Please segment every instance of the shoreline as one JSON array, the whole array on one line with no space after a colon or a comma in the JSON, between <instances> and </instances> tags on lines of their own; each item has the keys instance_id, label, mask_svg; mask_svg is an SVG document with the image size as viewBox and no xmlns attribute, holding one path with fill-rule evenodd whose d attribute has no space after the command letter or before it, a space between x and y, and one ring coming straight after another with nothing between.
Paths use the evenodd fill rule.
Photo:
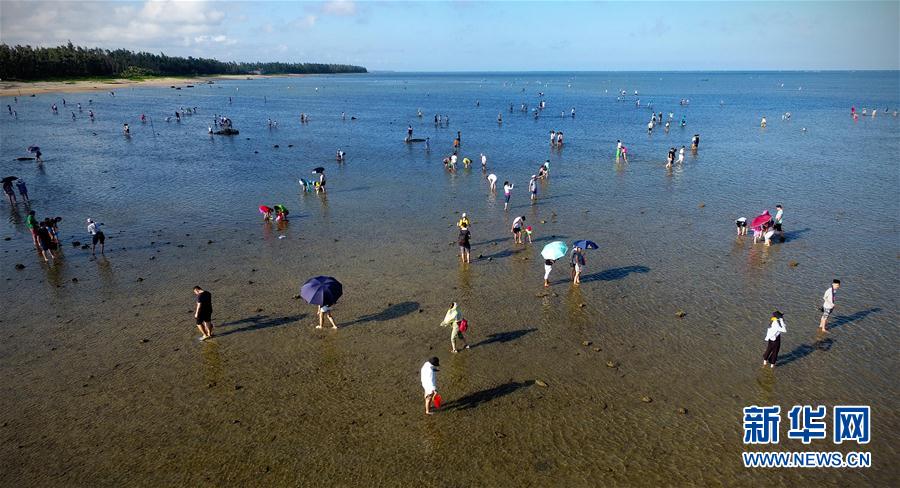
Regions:
<instances>
[{"instance_id":1,"label":"shoreline","mask_svg":"<svg viewBox=\"0 0 900 488\"><path fill-rule=\"evenodd\" d=\"M192 77L156 77L138 80L132 79L84 80L26 82L22 81L0 81L0 96L12 96L27 97L33 95L51 93L72 93L96 91L105 91L138 86L182 86L190 84L205 84L209 81L251 79L261 79L281 77L302 77L311 76L307 74L277 74L275 75L216 75Z\"/></svg>"}]
</instances>

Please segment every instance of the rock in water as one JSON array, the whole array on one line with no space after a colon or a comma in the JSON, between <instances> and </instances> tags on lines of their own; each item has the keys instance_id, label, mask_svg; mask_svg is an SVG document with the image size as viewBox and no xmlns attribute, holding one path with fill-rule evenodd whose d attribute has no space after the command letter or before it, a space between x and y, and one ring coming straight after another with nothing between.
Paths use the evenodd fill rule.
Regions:
<instances>
[{"instance_id":1,"label":"rock in water","mask_svg":"<svg viewBox=\"0 0 900 488\"><path fill-rule=\"evenodd\" d=\"M549 386L543 381L541 380L535 380L535 384L536 384L541 387L545 387Z\"/></svg>"}]
</instances>

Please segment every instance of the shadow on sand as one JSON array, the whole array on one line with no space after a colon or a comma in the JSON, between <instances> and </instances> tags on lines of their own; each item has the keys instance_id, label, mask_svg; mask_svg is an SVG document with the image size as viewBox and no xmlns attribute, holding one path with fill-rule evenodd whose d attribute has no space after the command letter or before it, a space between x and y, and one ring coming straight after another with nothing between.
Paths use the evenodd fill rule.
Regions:
<instances>
[{"instance_id":1,"label":"shadow on sand","mask_svg":"<svg viewBox=\"0 0 900 488\"><path fill-rule=\"evenodd\" d=\"M472 346L472 348L475 348L488 345L494 343L504 343L514 341L532 332L537 331L537 328L530 328L491 334L485 339Z\"/></svg>"},{"instance_id":2,"label":"shadow on sand","mask_svg":"<svg viewBox=\"0 0 900 488\"><path fill-rule=\"evenodd\" d=\"M535 383L533 380L527 380L523 382L509 382L498 386L473 393L462 397L446 404L441 410L452 411L465 410L478 407L493 400L513 393L523 388L529 387Z\"/></svg>"},{"instance_id":3,"label":"shadow on sand","mask_svg":"<svg viewBox=\"0 0 900 488\"><path fill-rule=\"evenodd\" d=\"M804 358L816 351L829 351L833 346L836 341L831 338L823 338L811 344L802 344L793 350L779 358L777 366L782 367ZM856 322L866 317L871 314L880 312L882 308L873 308L856 312L850 315L842 316L837 316L827 328L831 330Z\"/></svg>"},{"instance_id":4,"label":"shadow on sand","mask_svg":"<svg viewBox=\"0 0 900 488\"><path fill-rule=\"evenodd\" d=\"M300 314L300 315L277 317L271 317L267 315L258 315L235 321L223 323L215 326L216 331L214 333L216 337L222 337L236 333L254 331L284 325L302 320L309 314ZM244 324L248 324L242 327L219 332L220 328Z\"/></svg>"},{"instance_id":5,"label":"shadow on sand","mask_svg":"<svg viewBox=\"0 0 900 488\"><path fill-rule=\"evenodd\" d=\"M407 301L391 305L382 311L375 313L362 316L351 322L341 324L341 327L370 322L378 322L390 320L404 316L419 310L420 304L416 302Z\"/></svg>"},{"instance_id":6,"label":"shadow on sand","mask_svg":"<svg viewBox=\"0 0 900 488\"><path fill-rule=\"evenodd\" d=\"M597 281L611 281L623 279L633 273L647 273L651 271L649 267L637 265L628 266L608 269L600 272L582 276L581 279L581 283ZM557 283L564 283L572 280L562 280Z\"/></svg>"}]
</instances>

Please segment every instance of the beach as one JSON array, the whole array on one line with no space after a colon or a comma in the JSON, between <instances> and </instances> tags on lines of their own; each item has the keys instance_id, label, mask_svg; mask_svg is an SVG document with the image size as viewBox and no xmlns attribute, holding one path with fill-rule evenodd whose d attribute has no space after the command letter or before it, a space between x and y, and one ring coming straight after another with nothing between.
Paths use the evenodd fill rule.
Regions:
<instances>
[{"instance_id":1,"label":"beach","mask_svg":"<svg viewBox=\"0 0 900 488\"><path fill-rule=\"evenodd\" d=\"M38 216L61 216L62 259L51 267L40 262L24 225L26 207L4 205L0 257L3 281L0 353L0 466L3 486L348 486L711 486L889 486L898 479L897 361L900 206L896 196L900 122L888 113L852 121L849 107L900 106L897 72L379 74L222 80L181 90L187 79L72 93L63 107L58 88L29 97L1 92L19 117L0 117L0 169L26 180ZM871 450L876 461L870 470L745 470L741 409L750 405L790 405L871 404L876 431L868 445L821 443L827 451ZM316 308L297 298L302 282L316 275L336 276L345 292L333 311L339 330L315 330ZM542 286L544 244L593 239L581 286L571 286L567 259L556 262L549 289ZM784 204L786 241L768 247L735 236L734 218L753 216ZM784 362L773 370L760 368L768 317L775 308L785 313ZM437 383L445 404L434 416L423 416L418 370L431 355L442 358ZM212 291L216 337L199 343L193 317L193 285ZM454 300L470 320L469 350L450 354L449 330L438 325ZM830 335L817 337L820 296L834 277L844 282ZM479 153L488 156L488 172L515 183L508 213L480 170ZM472 263L459 263L455 223L464 211L472 221ZM91 259L84 222L88 216L106 224L106 256ZM702 135L699 151L670 172L664 168L667 149L689 144L695 132ZM648 103L688 125L647 136ZM473 167L449 173L442 166L458 130ZM321 165L328 176L328 194L301 193L297 183ZM513 245L510 224L520 215L535 229L534 244ZM291 209L289 224L263 223L257 206L283 204ZM533 206L528 200L527 181L545 159L551 165ZM239 136L208 136L215 114L230 117ZM520 102L534 106L541 91L549 106L539 118L519 111ZM44 164L16 160L31 145L41 145ZM432 146L403 143L408 124ZM616 139L628 144L630 163L615 162ZM565 131L564 148L548 146L549 130ZM197 113L166 122L181 108L197 107ZM435 114L450 115L449 127L434 127ZM347 152L346 163L333 161L337 149ZM803 448L799 441L785 441L783 450Z\"/></svg>"},{"instance_id":2,"label":"beach","mask_svg":"<svg viewBox=\"0 0 900 488\"><path fill-rule=\"evenodd\" d=\"M194 85L225 80L233 80L256 79L276 77L300 77L308 75L224 75L189 77L151 77L140 79L117 78L89 80L47 81L0 81L0 96L14 97L13 96L23 97L35 94L60 93L77 93L97 91L107 91L125 88L144 87L175 87L182 88L188 85Z\"/></svg>"}]
</instances>

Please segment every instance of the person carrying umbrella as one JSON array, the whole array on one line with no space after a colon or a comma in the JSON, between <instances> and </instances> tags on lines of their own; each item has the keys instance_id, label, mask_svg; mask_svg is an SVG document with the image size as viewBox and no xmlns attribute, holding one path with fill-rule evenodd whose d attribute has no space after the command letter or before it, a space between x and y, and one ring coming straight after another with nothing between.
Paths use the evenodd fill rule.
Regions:
<instances>
[{"instance_id":1,"label":"person carrying umbrella","mask_svg":"<svg viewBox=\"0 0 900 488\"><path fill-rule=\"evenodd\" d=\"M332 308L342 294L342 284L332 277L322 276L318 276L309 280L301 286L301 297L311 304L318 305L318 322L317 329L323 329L325 317L331 323L333 330L338 328L334 320L331 312Z\"/></svg>"},{"instance_id":2,"label":"person carrying umbrella","mask_svg":"<svg viewBox=\"0 0 900 488\"><path fill-rule=\"evenodd\" d=\"M17 202L13 187L12 181L19 179L14 176L9 176L2 179L2 186L3 190L7 197L11 205L16 205Z\"/></svg>"},{"instance_id":3,"label":"person carrying umbrella","mask_svg":"<svg viewBox=\"0 0 900 488\"><path fill-rule=\"evenodd\" d=\"M450 307L446 314L444 319L440 325L442 327L450 325L451 327L451 353L457 353L456 340L460 339L464 345L466 350L470 348L463 334L465 331L461 329L460 325L463 320L461 312L457 303L456 302L452 302Z\"/></svg>"},{"instance_id":4,"label":"person carrying umbrella","mask_svg":"<svg viewBox=\"0 0 900 488\"><path fill-rule=\"evenodd\" d=\"M560 241L555 241L546 245L541 252L541 256L545 259L544 264L545 273L544 274L544 287L550 287L549 278L550 272L552 271L552 267L555 261L567 255L568 249L565 243Z\"/></svg>"},{"instance_id":5,"label":"person carrying umbrella","mask_svg":"<svg viewBox=\"0 0 900 488\"><path fill-rule=\"evenodd\" d=\"M580 278L586 264L586 258L584 250L591 249L598 249L598 245L592 241L584 240L580 240L573 243L573 250L571 260L573 284L580 284Z\"/></svg>"}]
</instances>

